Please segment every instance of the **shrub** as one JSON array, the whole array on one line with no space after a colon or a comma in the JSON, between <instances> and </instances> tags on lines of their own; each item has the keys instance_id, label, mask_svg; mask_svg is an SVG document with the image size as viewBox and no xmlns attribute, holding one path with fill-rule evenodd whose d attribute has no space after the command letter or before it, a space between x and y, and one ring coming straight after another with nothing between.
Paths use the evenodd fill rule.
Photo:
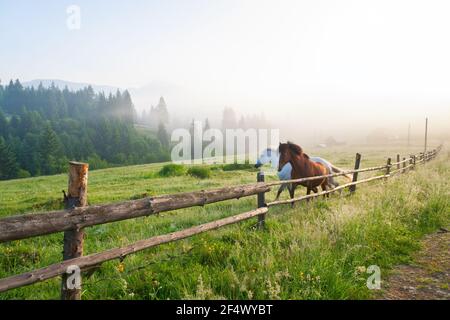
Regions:
<instances>
[{"instance_id":1,"label":"shrub","mask_svg":"<svg viewBox=\"0 0 450 320\"><path fill-rule=\"evenodd\" d=\"M159 172L158 171L159 176L163 177L167 177L180 176L185 174L185 168L183 165L173 164L168 164L164 166L163 166Z\"/></svg>"},{"instance_id":2,"label":"shrub","mask_svg":"<svg viewBox=\"0 0 450 320\"><path fill-rule=\"evenodd\" d=\"M19 169L17 177L21 179L22 178L27 178L31 177L31 175L28 171L21 169Z\"/></svg>"},{"instance_id":3,"label":"shrub","mask_svg":"<svg viewBox=\"0 0 450 320\"><path fill-rule=\"evenodd\" d=\"M211 170L209 168L205 167L195 166L197 167L193 167L189 168L187 173L192 176L197 178L202 179L210 178L211 174Z\"/></svg>"},{"instance_id":4,"label":"shrub","mask_svg":"<svg viewBox=\"0 0 450 320\"><path fill-rule=\"evenodd\" d=\"M110 167L113 167L107 161L101 158L96 154L94 154L88 157L87 161L89 164L89 169L92 170L102 169Z\"/></svg>"},{"instance_id":5,"label":"shrub","mask_svg":"<svg viewBox=\"0 0 450 320\"><path fill-rule=\"evenodd\" d=\"M223 171L227 171L242 170L246 170L255 169L254 166L254 165L248 163L242 164L237 163L233 163L231 164L226 164L222 166Z\"/></svg>"}]
</instances>

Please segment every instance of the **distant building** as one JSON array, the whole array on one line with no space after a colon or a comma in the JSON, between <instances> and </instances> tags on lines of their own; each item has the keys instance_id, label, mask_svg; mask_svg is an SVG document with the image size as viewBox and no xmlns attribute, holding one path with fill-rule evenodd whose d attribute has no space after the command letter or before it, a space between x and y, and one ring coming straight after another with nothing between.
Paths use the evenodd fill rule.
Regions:
<instances>
[{"instance_id":1,"label":"distant building","mask_svg":"<svg viewBox=\"0 0 450 320\"><path fill-rule=\"evenodd\" d=\"M331 136L330 136L322 143L318 143L316 147L322 148L326 148L330 147L346 145L346 142L338 141L337 141Z\"/></svg>"},{"instance_id":2,"label":"distant building","mask_svg":"<svg viewBox=\"0 0 450 320\"><path fill-rule=\"evenodd\" d=\"M389 142L390 138L389 134L385 131L387 130L383 128L378 128L370 132L366 138L368 144L385 144Z\"/></svg>"},{"instance_id":3,"label":"distant building","mask_svg":"<svg viewBox=\"0 0 450 320\"><path fill-rule=\"evenodd\" d=\"M330 147L335 146L341 146L346 144L346 142L338 141L336 140L331 136L329 137L325 140L325 144Z\"/></svg>"}]
</instances>

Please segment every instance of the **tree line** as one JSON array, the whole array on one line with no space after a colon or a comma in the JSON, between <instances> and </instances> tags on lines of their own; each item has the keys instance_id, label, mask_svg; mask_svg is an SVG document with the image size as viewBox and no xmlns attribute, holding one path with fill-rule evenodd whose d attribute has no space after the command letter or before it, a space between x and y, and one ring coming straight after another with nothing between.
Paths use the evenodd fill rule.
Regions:
<instances>
[{"instance_id":1,"label":"tree line","mask_svg":"<svg viewBox=\"0 0 450 320\"><path fill-rule=\"evenodd\" d=\"M165 130L160 130L156 138L140 134L134 127L136 112L129 91L118 91L114 94L95 93L91 86L73 92L66 87L62 90L54 85L47 88L40 85L36 88L23 87L17 79L4 86L0 85L0 179L9 179L60 173L65 171L68 160L84 161L89 163L91 168L95 169L119 165L127 165L165 161L169 160L169 154Z\"/></svg>"}]
</instances>

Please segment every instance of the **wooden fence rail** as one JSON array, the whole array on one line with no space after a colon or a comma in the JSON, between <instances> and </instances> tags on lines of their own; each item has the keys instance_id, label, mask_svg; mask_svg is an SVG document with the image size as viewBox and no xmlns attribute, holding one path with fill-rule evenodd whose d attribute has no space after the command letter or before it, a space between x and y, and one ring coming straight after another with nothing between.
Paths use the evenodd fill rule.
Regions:
<instances>
[{"instance_id":1,"label":"wooden fence rail","mask_svg":"<svg viewBox=\"0 0 450 320\"><path fill-rule=\"evenodd\" d=\"M270 191L270 187L264 183L260 183L217 189L146 198L113 204L74 208L69 210L62 210L43 213L29 214L7 217L0 220L0 243L7 241L17 240L59 232L70 230L79 230L83 228L123 220L146 216L166 211L197 206L203 206L207 204L233 199L237 199Z\"/></svg>"},{"instance_id":2,"label":"wooden fence rail","mask_svg":"<svg viewBox=\"0 0 450 320\"><path fill-rule=\"evenodd\" d=\"M325 195L348 188L354 193L356 185L390 177L398 173L404 173L414 168L417 164L426 162L436 157L442 147L441 145L432 151L410 156L402 161L397 154L397 162L391 164L390 157L385 165L360 169L361 154L357 154L355 161L355 169L328 175L272 182L264 182L264 173L258 172L257 183L252 184L154 197L112 204L92 206L85 206L87 197L87 164L71 163L69 179L69 191L66 199L66 210L62 210L43 213L19 215L0 219L0 243L61 232L65 232L63 262L22 274L0 279L0 292L28 285L59 276L63 276L61 299L76 300L81 298L81 287L74 290L67 289L65 281L73 265L83 271L96 267L109 260L122 259L130 254L166 243L179 240L255 217L258 217L258 228L263 229L265 217L271 206L293 203ZM161 212L197 206L228 200L251 196L258 196L258 208L254 210L168 234L157 236L125 246L82 257L83 249L83 228L118 221L151 215ZM301 182L353 174L353 181L330 190L286 200L265 203L265 193L269 191L271 186L287 183ZM383 174L358 181L358 173L387 170ZM396 165L396 170L390 171Z\"/></svg>"},{"instance_id":3,"label":"wooden fence rail","mask_svg":"<svg viewBox=\"0 0 450 320\"><path fill-rule=\"evenodd\" d=\"M156 236L145 240L141 240L124 247L111 249L103 252L81 257L68 260L26 273L19 275L6 278L0 280L0 292L28 285L55 277L61 275L65 274L70 266L75 266L83 270L98 266L105 262L115 259L123 259L128 255L134 253L163 244L186 238L208 231L249 219L258 216L262 215L268 212L268 207L258 208L258 209L193 227L179 231L164 235Z\"/></svg>"},{"instance_id":4,"label":"wooden fence rail","mask_svg":"<svg viewBox=\"0 0 450 320\"><path fill-rule=\"evenodd\" d=\"M306 200L328 194L333 193L340 190L363 183L365 183L389 177L391 176L388 174L386 175L377 176L357 181L341 185L330 190L319 192L314 194L306 195L301 197L285 200L276 201L268 203L267 204L268 207L274 206L276 205L293 203L301 201Z\"/></svg>"}]
</instances>

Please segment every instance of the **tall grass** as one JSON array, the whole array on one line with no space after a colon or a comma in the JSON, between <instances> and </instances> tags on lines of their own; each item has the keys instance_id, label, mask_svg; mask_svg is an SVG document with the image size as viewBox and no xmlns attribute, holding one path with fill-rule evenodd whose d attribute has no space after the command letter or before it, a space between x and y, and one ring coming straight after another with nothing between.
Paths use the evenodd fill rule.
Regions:
<instances>
[{"instance_id":1,"label":"tall grass","mask_svg":"<svg viewBox=\"0 0 450 320\"><path fill-rule=\"evenodd\" d=\"M288 205L271 208L266 220L265 231L254 230L256 219L148 250L128 257L122 262L114 261L106 263L90 277L84 279L83 294L84 299L272 299L363 299L372 297L374 292L366 287L368 265L379 265L383 280L395 264L408 262L412 253L420 247L420 239L423 235L449 223L449 158L442 157L406 174L388 180L359 186L353 197L346 193L297 205L293 210ZM213 170L209 179L198 179L187 176L174 177L169 181L151 174L159 171L162 166L140 166L96 171L91 176L90 194L92 203L137 197L144 191L148 195L215 187L256 181L254 172ZM94 227L87 229L86 254L124 245L143 238L174 231L255 208L256 201L253 197L237 201L228 201L199 208L191 208L169 213ZM0 245L0 277L16 274L60 261L62 234L57 234ZM48 177L22 182L22 190L32 190L28 194L12 199L6 194L8 209L3 209L3 216L18 210L28 211L33 202L45 201L33 196L33 188L55 189L54 180L66 184L65 177ZM58 299L60 278L49 281L0 294L0 299L23 298ZM273 200L275 190L266 196ZM344 163L351 160L335 159Z\"/></svg>"}]
</instances>

